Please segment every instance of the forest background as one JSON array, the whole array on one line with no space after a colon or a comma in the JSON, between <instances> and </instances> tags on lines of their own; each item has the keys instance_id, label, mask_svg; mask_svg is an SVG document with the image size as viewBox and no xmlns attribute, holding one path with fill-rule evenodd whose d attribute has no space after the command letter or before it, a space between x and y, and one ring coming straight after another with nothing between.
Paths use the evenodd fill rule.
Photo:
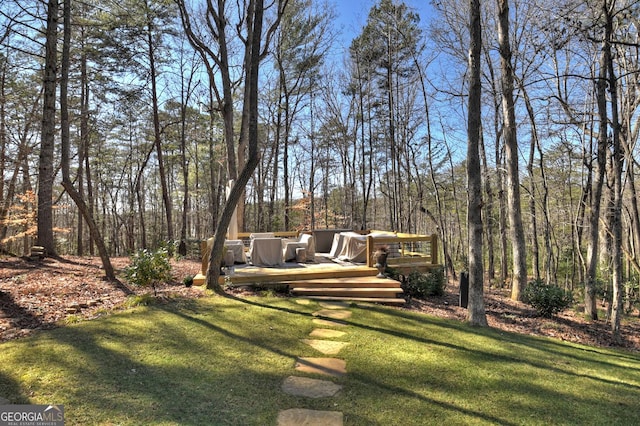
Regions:
<instances>
[{"instance_id":1,"label":"forest background","mask_svg":"<svg viewBox=\"0 0 640 426\"><path fill-rule=\"evenodd\" d=\"M247 98L247 47L251 42L242 1L209 3L183 0L1 1L0 19L0 251L25 255L36 242L52 253L119 256L174 241L182 254L198 252L198 241L212 235L221 218L229 180L237 180L248 156L243 116ZM335 49L340 33L334 4L312 0L290 0L266 4L257 90L257 161L239 203L238 227L249 232L323 228L383 229L439 236L447 273L452 279L468 268L467 189L467 123L469 84L469 2L454 0L433 1L428 21L401 1L381 0L374 4L346 50ZM640 217L635 184L639 112L639 2L602 0L512 1L482 2L480 176L482 199L484 272L488 283L503 287L523 279L540 279L572 291L591 318L597 318L596 300L605 300L614 315L618 305L629 311L638 300ZM38 232L47 225L52 231L49 241ZM503 105L511 95L513 118ZM512 87L505 86L505 71L512 75ZM524 260L525 273L516 270Z\"/></svg>"}]
</instances>

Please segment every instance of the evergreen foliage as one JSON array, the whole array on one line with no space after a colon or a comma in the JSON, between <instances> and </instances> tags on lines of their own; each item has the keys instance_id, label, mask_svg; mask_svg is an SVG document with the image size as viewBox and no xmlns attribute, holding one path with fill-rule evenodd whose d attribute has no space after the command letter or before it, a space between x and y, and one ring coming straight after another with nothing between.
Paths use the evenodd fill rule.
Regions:
<instances>
[{"instance_id":1,"label":"evergreen foliage","mask_svg":"<svg viewBox=\"0 0 640 426\"><path fill-rule=\"evenodd\" d=\"M403 280L402 287L404 292L410 297L423 299L432 296L440 296L444 295L445 287L446 285L443 268L436 268L427 273L421 273L417 271L413 271Z\"/></svg>"},{"instance_id":2,"label":"evergreen foliage","mask_svg":"<svg viewBox=\"0 0 640 426\"><path fill-rule=\"evenodd\" d=\"M138 286L146 287L151 286L156 294L155 284L162 282L172 280L171 271L170 256L168 248L166 246L153 251L146 249L139 250L131 256L131 265L125 269L125 277L131 283Z\"/></svg>"},{"instance_id":3,"label":"evergreen foliage","mask_svg":"<svg viewBox=\"0 0 640 426\"><path fill-rule=\"evenodd\" d=\"M546 284L541 280L535 280L528 283L523 294L523 301L533 307L540 316L551 317L568 308L573 302L572 294L553 284Z\"/></svg>"}]
</instances>

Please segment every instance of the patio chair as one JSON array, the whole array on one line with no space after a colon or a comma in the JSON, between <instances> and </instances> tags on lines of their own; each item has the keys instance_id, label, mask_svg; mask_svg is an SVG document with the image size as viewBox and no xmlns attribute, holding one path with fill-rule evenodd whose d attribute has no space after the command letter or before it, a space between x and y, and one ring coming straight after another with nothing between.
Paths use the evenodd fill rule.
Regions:
<instances>
[{"instance_id":1,"label":"patio chair","mask_svg":"<svg viewBox=\"0 0 640 426\"><path fill-rule=\"evenodd\" d=\"M284 262L292 260L297 259L297 249L301 248L305 249L306 253L306 260L304 261L314 260L315 256L315 240L312 234L301 234L297 240L290 240L283 243L283 258Z\"/></svg>"}]
</instances>

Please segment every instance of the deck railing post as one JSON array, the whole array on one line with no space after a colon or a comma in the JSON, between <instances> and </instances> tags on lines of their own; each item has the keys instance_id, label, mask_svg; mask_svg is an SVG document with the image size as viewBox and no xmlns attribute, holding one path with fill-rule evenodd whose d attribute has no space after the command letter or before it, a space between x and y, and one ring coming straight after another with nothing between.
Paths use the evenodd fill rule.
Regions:
<instances>
[{"instance_id":1,"label":"deck railing post","mask_svg":"<svg viewBox=\"0 0 640 426\"><path fill-rule=\"evenodd\" d=\"M208 265L210 250L208 246L208 241L206 240L202 240L200 246L202 258L201 261L201 271L202 275L206 275L208 267Z\"/></svg>"},{"instance_id":2,"label":"deck railing post","mask_svg":"<svg viewBox=\"0 0 640 426\"><path fill-rule=\"evenodd\" d=\"M436 234L432 234L431 237L431 262L434 266L438 264L438 238Z\"/></svg>"},{"instance_id":3,"label":"deck railing post","mask_svg":"<svg viewBox=\"0 0 640 426\"><path fill-rule=\"evenodd\" d=\"M367 264L368 267L373 267L374 263L373 259L374 247L374 241L372 236L367 236L366 252Z\"/></svg>"}]
</instances>

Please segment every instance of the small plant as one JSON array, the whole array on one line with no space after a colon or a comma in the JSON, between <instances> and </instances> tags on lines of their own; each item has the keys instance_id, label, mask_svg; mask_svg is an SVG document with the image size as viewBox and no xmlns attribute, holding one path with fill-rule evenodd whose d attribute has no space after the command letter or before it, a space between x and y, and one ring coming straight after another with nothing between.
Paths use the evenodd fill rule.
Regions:
<instances>
[{"instance_id":1,"label":"small plant","mask_svg":"<svg viewBox=\"0 0 640 426\"><path fill-rule=\"evenodd\" d=\"M440 296L444 295L445 285L444 273L442 268L437 268L427 273L421 273L417 271L412 271L403 281L402 287L404 292L411 297L423 299L430 296Z\"/></svg>"},{"instance_id":2,"label":"small plant","mask_svg":"<svg viewBox=\"0 0 640 426\"><path fill-rule=\"evenodd\" d=\"M81 315L74 314L70 314L64 319L64 323L67 325L78 323L83 321L83 319Z\"/></svg>"},{"instance_id":3,"label":"small plant","mask_svg":"<svg viewBox=\"0 0 640 426\"><path fill-rule=\"evenodd\" d=\"M573 299L571 293L555 285L546 284L541 280L535 280L528 283L523 294L523 302L528 304L534 308L539 316L547 317L551 317L571 306Z\"/></svg>"},{"instance_id":4,"label":"small plant","mask_svg":"<svg viewBox=\"0 0 640 426\"><path fill-rule=\"evenodd\" d=\"M154 291L154 295L156 295L156 284L171 280L171 265L169 261L170 257L167 248L161 248L155 251L150 251L146 249L139 250L131 256L131 265L125 269L125 276L129 282L135 285L145 287L151 286Z\"/></svg>"},{"instance_id":5,"label":"small plant","mask_svg":"<svg viewBox=\"0 0 640 426\"><path fill-rule=\"evenodd\" d=\"M183 279L183 283L187 288L192 286L194 281L194 277L190 275L188 275Z\"/></svg>"},{"instance_id":6,"label":"small plant","mask_svg":"<svg viewBox=\"0 0 640 426\"><path fill-rule=\"evenodd\" d=\"M147 306L151 305L155 303L155 298L148 294L143 294L141 295L137 295L129 296L126 300L124 305L128 308L132 308L138 306Z\"/></svg>"}]
</instances>

